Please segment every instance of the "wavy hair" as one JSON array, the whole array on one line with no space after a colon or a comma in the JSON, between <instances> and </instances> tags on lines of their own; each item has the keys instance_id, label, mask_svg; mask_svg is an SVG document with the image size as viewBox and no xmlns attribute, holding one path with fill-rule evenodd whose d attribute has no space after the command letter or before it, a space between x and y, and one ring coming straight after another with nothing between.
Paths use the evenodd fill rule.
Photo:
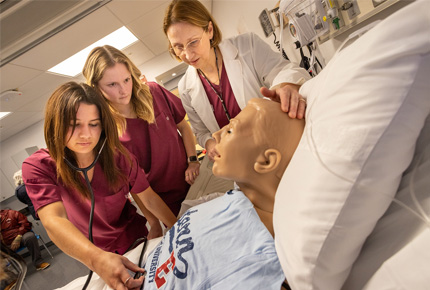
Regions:
<instances>
[{"instance_id":1,"label":"wavy hair","mask_svg":"<svg viewBox=\"0 0 430 290\"><path fill-rule=\"evenodd\" d=\"M82 72L86 80L87 84L93 87L102 95L97 83L103 78L105 70L114 66L115 64L120 63L124 64L127 68L131 75L133 82L131 102L133 109L137 116L151 124L155 120L153 108L153 97L148 86L140 80L141 72L123 52L109 45L104 45L93 49L88 56ZM105 98L112 111L119 113L111 102Z\"/></svg>"},{"instance_id":2,"label":"wavy hair","mask_svg":"<svg viewBox=\"0 0 430 290\"><path fill-rule=\"evenodd\" d=\"M100 155L99 162L106 178L111 186L115 188L121 181L125 180L125 176L116 165L115 160L115 154L123 153L131 163L129 155L120 142L118 134L117 124L125 126L124 120L120 119L118 115L112 113L104 99L98 92L88 85L83 83L79 84L75 82L69 82L62 85L55 90L49 99L46 106L45 111L44 131L45 141L51 157L56 163L57 178L67 187L71 189L77 189L84 198L90 198L90 193L80 176L80 173L72 169L65 163L64 158L67 158L73 165L78 166L75 153L66 147L68 140L66 140L70 124L76 125L76 117L80 104L83 103L96 106L99 112L102 131L99 141L93 150L96 155L99 151L106 138L106 143ZM71 135L73 134L75 127L73 127Z\"/></svg>"}]
</instances>

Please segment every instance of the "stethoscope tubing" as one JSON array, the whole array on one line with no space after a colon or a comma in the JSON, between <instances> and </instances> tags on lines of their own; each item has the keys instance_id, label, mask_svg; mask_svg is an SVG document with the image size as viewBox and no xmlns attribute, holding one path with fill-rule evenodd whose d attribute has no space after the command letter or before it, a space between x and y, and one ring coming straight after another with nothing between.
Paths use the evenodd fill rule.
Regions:
<instances>
[{"instance_id":1,"label":"stethoscope tubing","mask_svg":"<svg viewBox=\"0 0 430 290\"><path fill-rule=\"evenodd\" d=\"M90 192L91 198L91 205L88 234L90 242L93 243L92 229L93 219L95 204L95 199L94 195L90 181L88 177L88 171L92 169L95 165L100 156L101 153L105 145L106 141L106 139L105 139L96 157L92 163L87 167L85 168L80 168L74 165L68 160L64 157L63 158L67 165L76 171L81 172L83 173L86 183L87 187ZM86 281L82 289L83 290L87 288L92 277L93 272L94 271L90 270Z\"/></svg>"}]
</instances>

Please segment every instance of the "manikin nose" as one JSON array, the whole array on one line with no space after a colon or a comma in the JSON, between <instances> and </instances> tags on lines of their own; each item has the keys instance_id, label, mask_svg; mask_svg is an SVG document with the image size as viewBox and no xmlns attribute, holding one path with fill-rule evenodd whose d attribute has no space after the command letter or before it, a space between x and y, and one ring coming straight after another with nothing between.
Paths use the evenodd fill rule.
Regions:
<instances>
[{"instance_id":1,"label":"manikin nose","mask_svg":"<svg viewBox=\"0 0 430 290\"><path fill-rule=\"evenodd\" d=\"M218 131L214 133L213 132L213 137L217 143L219 143L221 139L221 133L222 129Z\"/></svg>"}]
</instances>

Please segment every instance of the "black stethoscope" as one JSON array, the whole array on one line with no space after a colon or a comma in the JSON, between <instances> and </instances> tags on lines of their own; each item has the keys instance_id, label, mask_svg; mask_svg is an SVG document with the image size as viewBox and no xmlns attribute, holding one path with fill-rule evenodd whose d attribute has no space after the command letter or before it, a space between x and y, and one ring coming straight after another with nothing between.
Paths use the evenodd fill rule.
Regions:
<instances>
[{"instance_id":1,"label":"black stethoscope","mask_svg":"<svg viewBox=\"0 0 430 290\"><path fill-rule=\"evenodd\" d=\"M105 139L96 157L92 163L88 167L84 168L80 168L74 165L68 160L64 156L63 158L67 165L76 171L82 172L84 176L88 190L90 191L91 197L91 207L89 223L89 228L88 232L89 236L89 240L93 243L92 231L93 215L94 215L95 199L91 184L87 174L89 170L91 170L95 165L100 156L101 153L106 143L106 139ZM147 239L145 236L143 239L144 245L141 252L139 260L139 268L142 263L143 255L145 251L147 244ZM83 290L87 288L92 277L93 272L94 271L90 270L86 281L82 289ZM144 273L136 272L133 278L138 279Z\"/></svg>"},{"instance_id":2,"label":"black stethoscope","mask_svg":"<svg viewBox=\"0 0 430 290\"><path fill-rule=\"evenodd\" d=\"M97 155L94 160L88 167L84 168L80 168L74 165L68 160L64 156L63 158L67 165L76 171L81 172L83 173L86 183L87 187L90 192L91 196L91 207L89 223L89 231L88 229L89 239L91 243L93 243L92 228L93 219L95 203L95 199L91 184L87 174L89 170L91 170L95 165L100 156L101 153L105 145L107 139L105 137L105 139ZM85 290L88 286L92 276L93 272L94 271L90 270L88 277L82 289L83 290Z\"/></svg>"}]
</instances>

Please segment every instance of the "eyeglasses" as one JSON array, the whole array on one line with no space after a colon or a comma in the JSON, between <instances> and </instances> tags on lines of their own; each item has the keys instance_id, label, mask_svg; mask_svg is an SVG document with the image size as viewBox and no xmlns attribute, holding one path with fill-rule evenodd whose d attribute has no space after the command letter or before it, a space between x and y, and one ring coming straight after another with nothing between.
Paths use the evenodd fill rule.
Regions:
<instances>
[{"instance_id":1,"label":"eyeglasses","mask_svg":"<svg viewBox=\"0 0 430 290\"><path fill-rule=\"evenodd\" d=\"M186 46L180 45L176 45L170 48L171 52L174 52L176 56L180 56L183 53L187 51L192 51L198 48L204 35L204 32L201 37L197 39L192 40L185 45Z\"/></svg>"}]
</instances>

